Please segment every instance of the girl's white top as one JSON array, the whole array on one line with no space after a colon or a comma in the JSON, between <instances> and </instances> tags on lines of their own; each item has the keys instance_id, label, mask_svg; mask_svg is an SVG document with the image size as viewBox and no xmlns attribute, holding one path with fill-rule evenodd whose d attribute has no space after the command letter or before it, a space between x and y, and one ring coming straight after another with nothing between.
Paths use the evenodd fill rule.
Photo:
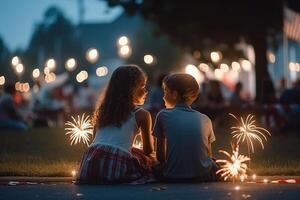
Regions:
<instances>
[{"instance_id":1,"label":"girl's white top","mask_svg":"<svg viewBox=\"0 0 300 200\"><path fill-rule=\"evenodd\" d=\"M112 125L101 128L96 131L96 135L94 140L90 146L99 144L112 146L118 148L131 154L130 152L131 152L132 145L134 141L135 136L140 132L140 130L137 125L137 124L135 117L135 113L140 109L136 109L131 113L126 122L125 122L119 127Z\"/></svg>"}]
</instances>

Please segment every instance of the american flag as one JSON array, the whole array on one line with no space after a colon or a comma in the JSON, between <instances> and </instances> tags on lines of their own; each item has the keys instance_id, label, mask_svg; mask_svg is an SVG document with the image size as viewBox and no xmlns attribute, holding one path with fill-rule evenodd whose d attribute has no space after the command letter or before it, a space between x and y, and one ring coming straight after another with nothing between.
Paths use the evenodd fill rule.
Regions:
<instances>
[{"instance_id":1,"label":"american flag","mask_svg":"<svg viewBox=\"0 0 300 200\"><path fill-rule=\"evenodd\" d=\"M286 7L284 9L284 32L288 38L298 41L300 41L300 13L298 13Z\"/></svg>"}]
</instances>

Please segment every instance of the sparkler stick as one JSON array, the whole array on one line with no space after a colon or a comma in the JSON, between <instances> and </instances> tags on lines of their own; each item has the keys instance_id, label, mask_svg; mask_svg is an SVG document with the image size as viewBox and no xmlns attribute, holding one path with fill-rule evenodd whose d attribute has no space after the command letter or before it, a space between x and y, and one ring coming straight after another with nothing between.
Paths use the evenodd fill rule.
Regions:
<instances>
[{"instance_id":1,"label":"sparkler stick","mask_svg":"<svg viewBox=\"0 0 300 200\"><path fill-rule=\"evenodd\" d=\"M221 169L220 169L215 173L218 174L220 173L222 178L224 178L225 182L227 179L231 179L234 181L240 177L242 176L245 177L247 176L246 171L247 173L247 165L243 162L248 161L251 159L248 157L243 155L239 155L239 152L238 145L234 151L233 149L233 154L231 155L227 152L223 150L220 150L219 152L224 154L230 159L228 160L217 160L216 162L221 164Z\"/></svg>"}]
</instances>

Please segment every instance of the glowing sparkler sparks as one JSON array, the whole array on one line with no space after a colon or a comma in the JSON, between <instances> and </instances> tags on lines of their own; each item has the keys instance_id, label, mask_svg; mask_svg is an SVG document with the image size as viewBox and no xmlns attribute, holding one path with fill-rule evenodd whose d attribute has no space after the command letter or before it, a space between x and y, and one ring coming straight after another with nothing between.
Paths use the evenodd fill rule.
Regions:
<instances>
[{"instance_id":1,"label":"glowing sparkler sparks","mask_svg":"<svg viewBox=\"0 0 300 200\"><path fill-rule=\"evenodd\" d=\"M135 148L139 149L143 149L142 135L141 134L137 134L134 139L133 146Z\"/></svg>"},{"instance_id":2,"label":"glowing sparkler sparks","mask_svg":"<svg viewBox=\"0 0 300 200\"><path fill-rule=\"evenodd\" d=\"M255 140L259 141L260 145L264 150L263 139L266 141L267 141L265 134L266 133L271 136L270 132L263 128L259 127L255 125L254 115L249 114L245 121L241 116L241 121L239 121L237 117L234 115L230 113L229 115L236 119L239 122L240 126L237 126L231 127L232 131L231 134L233 134L233 138L236 138L237 140L237 144L246 140L248 147L248 152L249 150L249 144L251 147L252 153L254 153L254 148L253 141L251 140Z\"/></svg>"},{"instance_id":3,"label":"glowing sparkler sparks","mask_svg":"<svg viewBox=\"0 0 300 200\"><path fill-rule=\"evenodd\" d=\"M242 162L248 161L251 159L250 158L246 156L242 155L239 155L238 148L237 146L236 150L233 150L233 154L231 155L227 152L223 150L221 150L218 152L225 154L231 160L218 160L215 162L220 163L222 164L221 169L220 169L215 173L218 174L220 173L222 178L224 178L225 182L228 179L232 179L234 180L241 176L242 176L246 177L247 165L244 163Z\"/></svg>"},{"instance_id":4,"label":"glowing sparkler sparks","mask_svg":"<svg viewBox=\"0 0 300 200\"><path fill-rule=\"evenodd\" d=\"M69 121L65 123L66 128L64 129L67 131L65 135L70 135L70 137L71 145L79 143L82 141L84 144L89 145L88 144L90 140L89 136L93 134L93 127L91 121L87 115L86 118L84 114L83 113L82 117L78 116L77 121L73 116L71 117L73 121Z\"/></svg>"}]
</instances>

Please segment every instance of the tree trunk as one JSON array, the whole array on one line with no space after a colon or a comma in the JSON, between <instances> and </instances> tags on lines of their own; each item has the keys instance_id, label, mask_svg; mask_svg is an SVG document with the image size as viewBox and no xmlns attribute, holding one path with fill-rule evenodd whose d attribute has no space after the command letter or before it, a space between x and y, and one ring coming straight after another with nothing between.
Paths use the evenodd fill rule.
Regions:
<instances>
[{"instance_id":1,"label":"tree trunk","mask_svg":"<svg viewBox=\"0 0 300 200\"><path fill-rule=\"evenodd\" d=\"M254 35L253 35L251 39L252 39L252 43L255 51L255 64L256 86L256 97L255 101L258 103L274 103L275 99L275 89L267 68L268 63L266 55L267 50L266 35L262 33L258 33Z\"/></svg>"}]
</instances>

